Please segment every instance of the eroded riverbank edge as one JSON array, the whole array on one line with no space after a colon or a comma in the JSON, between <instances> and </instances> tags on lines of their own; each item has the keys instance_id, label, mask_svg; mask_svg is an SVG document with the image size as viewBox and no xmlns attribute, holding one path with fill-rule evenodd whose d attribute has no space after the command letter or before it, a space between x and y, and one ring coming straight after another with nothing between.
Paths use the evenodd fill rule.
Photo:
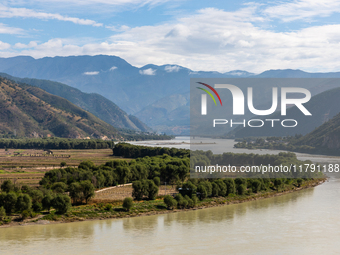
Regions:
<instances>
[{"instance_id":1,"label":"eroded riverbank edge","mask_svg":"<svg viewBox=\"0 0 340 255\"><path fill-rule=\"evenodd\" d=\"M184 209L164 210L152 210L145 212L134 213L119 215L101 215L97 217L83 218L85 217L67 217L60 220L53 221L49 220L45 220L41 219L46 215L40 215L37 217L29 219L24 221L14 222L0 226L0 228L19 227L29 226L36 225L45 225L54 224L69 223L85 221L105 220L112 219L118 219L138 217L181 212L188 211L204 209L214 207L218 207L254 201L262 199L271 198L284 195L295 192L301 191L301 190L315 187L327 181L327 178L316 179L307 181L300 187L287 188L287 189L280 191L275 190L267 192L259 193L241 197L238 196L234 197L222 197L210 198L199 202L198 206L191 208ZM139 204L147 203L150 201L142 201L140 202L135 202ZM158 199L157 201L161 203L163 199Z\"/></svg>"}]
</instances>

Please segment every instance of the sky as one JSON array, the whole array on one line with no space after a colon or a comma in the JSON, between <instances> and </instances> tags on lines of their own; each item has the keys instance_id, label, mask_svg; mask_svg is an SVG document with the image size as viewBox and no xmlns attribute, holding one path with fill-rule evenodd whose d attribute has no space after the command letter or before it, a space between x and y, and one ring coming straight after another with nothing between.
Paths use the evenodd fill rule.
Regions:
<instances>
[{"instance_id":1,"label":"sky","mask_svg":"<svg viewBox=\"0 0 340 255\"><path fill-rule=\"evenodd\" d=\"M36 58L60 56L89 55L101 54L119 56L135 66L140 67L149 64L162 65L167 64L184 66L195 71L211 71L226 72L234 70L242 70L258 73L271 69L299 69L310 72L340 72L340 0L253 1L197 0L39 0L35 1L19 0L1 0L0 5L0 57L10 57L24 55Z\"/></svg>"}]
</instances>

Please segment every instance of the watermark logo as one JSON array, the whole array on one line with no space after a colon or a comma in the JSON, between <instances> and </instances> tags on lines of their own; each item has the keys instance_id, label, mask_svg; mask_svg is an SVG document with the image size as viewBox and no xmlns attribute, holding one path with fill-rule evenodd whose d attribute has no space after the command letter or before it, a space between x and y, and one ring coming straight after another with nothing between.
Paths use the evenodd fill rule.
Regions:
<instances>
[{"instance_id":1,"label":"watermark logo","mask_svg":"<svg viewBox=\"0 0 340 255\"><path fill-rule=\"evenodd\" d=\"M281 87L281 115L286 115L287 109L287 105L295 105L305 116L312 115L303 105L303 104L308 102L311 98L311 94L310 91L304 88L288 87ZM233 115L245 115L245 98L244 94L241 89L234 85L228 84L216 84L213 86L217 89L227 89L231 92L233 100ZM260 116L264 116L272 114L277 110L278 104L278 88L273 86L272 91L272 104L270 108L265 110L259 110L254 107L253 100L253 88L248 86L247 91L247 103L249 111L253 114ZM206 94L201 94L201 115L207 115L207 98ZM218 98L222 107L222 102L220 97L216 90L211 86L207 84L200 82L196 82L207 87L213 91ZM304 94L304 98L287 98L288 93L300 94ZM197 88L204 91L210 95L216 105L216 101L212 94L208 90L198 87Z\"/></svg>"},{"instance_id":2,"label":"watermark logo","mask_svg":"<svg viewBox=\"0 0 340 255\"><path fill-rule=\"evenodd\" d=\"M206 94L202 94L201 97L202 102L201 105L201 115L206 115L207 113L207 96ZM219 94L217 92L213 87L205 83L200 82L196 82L198 83L205 86L211 90L217 97L218 98L221 105L222 107L222 101ZM216 106L218 106L217 105L216 101L214 97L211 93L211 92L206 89L199 87L196 88L202 90L205 92L212 98Z\"/></svg>"}]
</instances>

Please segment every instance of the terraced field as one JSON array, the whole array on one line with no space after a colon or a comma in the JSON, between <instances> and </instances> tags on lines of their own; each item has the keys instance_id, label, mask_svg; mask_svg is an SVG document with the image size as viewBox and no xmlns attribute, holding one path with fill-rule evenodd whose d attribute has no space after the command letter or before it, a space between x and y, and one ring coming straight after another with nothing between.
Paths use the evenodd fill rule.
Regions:
<instances>
[{"instance_id":1,"label":"terraced field","mask_svg":"<svg viewBox=\"0 0 340 255\"><path fill-rule=\"evenodd\" d=\"M62 161L66 162L67 166L77 167L81 161L92 160L96 165L103 164L108 161L119 158L112 156L112 149L105 149L73 150L52 150L52 155L48 155L42 150L28 150L8 149L8 152L1 148L0 153L0 184L3 180L10 179L15 183L20 185L25 184L33 186L37 186L39 182L44 175L45 172L55 168L59 168ZM128 158L123 160L129 160Z\"/></svg>"}]
</instances>

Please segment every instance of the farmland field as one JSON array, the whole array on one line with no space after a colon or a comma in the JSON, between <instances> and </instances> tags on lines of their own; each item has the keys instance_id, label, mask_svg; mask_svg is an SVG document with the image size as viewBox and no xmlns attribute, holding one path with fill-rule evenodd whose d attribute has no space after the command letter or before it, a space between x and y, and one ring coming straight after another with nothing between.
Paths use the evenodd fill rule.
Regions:
<instances>
[{"instance_id":1,"label":"farmland field","mask_svg":"<svg viewBox=\"0 0 340 255\"><path fill-rule=\"evenodd\" d=\"M0 184L3 180L10 179L15 183L20 185L27 184L31 186L37 186L42 177L43 177L45 172L55 168L60 168L60 163L64 161L69 166L74 167L78 166L80 162L88 160L92 161L97 165L105 163L105 162L120 158L112 156L112 149L94 149L72 150L51 150L53 154L49 155L43 150L35 150L31 149L27 150L17 149L8 149L8 152L1 148L0 153ZM129 160L128 158L123 160Z\"/></svg>"},{"instance_id":2,"label":"farmland field","mask_svg":"<svg viewBox=\"0 0 340 255\"><path fill-rule=\"evenodd\" d=\"M92 200L92 202L109 202L120 201L127 197L132 197L132 184L124 184L126 185L121 185L121 187L116 187L106 188L101 191L96 191L95 197ZM176 189L176 185L160 185L158 195L162 196L164 195L178 193Z\"/></svg>"}]
</instances>

